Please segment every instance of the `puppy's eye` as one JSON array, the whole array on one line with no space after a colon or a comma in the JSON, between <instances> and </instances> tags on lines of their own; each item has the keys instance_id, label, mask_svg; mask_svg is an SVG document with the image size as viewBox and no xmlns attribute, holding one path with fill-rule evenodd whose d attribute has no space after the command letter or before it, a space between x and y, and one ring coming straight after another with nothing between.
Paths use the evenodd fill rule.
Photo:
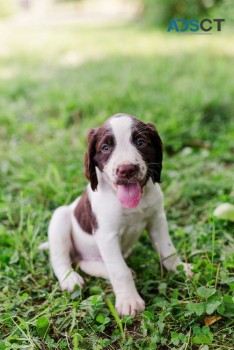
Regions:
<instances>
[{"instance_id":1,"label":"puppy's eye","mask_svg":"<svg viewBox=\"0 0 234 350\"><path fill-rule=\"evenodd\" d=\"M146 146L146 144L145 140L139 138L139 139L136 140L136 143L138 147L142 147Z\"/></svg>"},{"instance_id":2,"label":"puppy's eye","mask_svg":"<svg viewBox=\"0 0 234 350\"><path fill-rule=\"evenodd\" d=\"M109 153L111 149L111 147L107 144L103 144L102 147L102 152L105 153Z\"/></svg>"}]
</instances>

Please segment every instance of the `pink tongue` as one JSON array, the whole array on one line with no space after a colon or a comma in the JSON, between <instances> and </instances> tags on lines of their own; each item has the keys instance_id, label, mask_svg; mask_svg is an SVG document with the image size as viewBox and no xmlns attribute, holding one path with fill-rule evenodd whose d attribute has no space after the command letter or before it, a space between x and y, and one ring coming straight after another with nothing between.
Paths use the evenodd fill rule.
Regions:
<instances>
[{"instance_id":1,"label":"pink tongue","mask_svg":"<svg viewBox=\"0 0 234 350\"><path fill-rule=\"evenodd\" d=\"M135 184L117 185L117 197L121 203L125 208L135 208L139 203L141 199L141 187L139 183L133 183Z\"/></svg>"}]
</instances>

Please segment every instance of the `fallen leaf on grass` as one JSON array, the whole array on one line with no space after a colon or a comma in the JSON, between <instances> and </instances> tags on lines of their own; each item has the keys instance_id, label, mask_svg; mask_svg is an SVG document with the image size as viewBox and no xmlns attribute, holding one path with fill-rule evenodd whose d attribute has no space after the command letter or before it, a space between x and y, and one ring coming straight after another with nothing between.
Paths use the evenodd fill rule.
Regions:
<instances>
[{"instance_id":1,"label":"fallen leaf on grass","mask_svg":"<svg viewBox=\"0 0 234 350\"><path fill-rule=\"evenodd\" d=\"M214 216L218 217L217 218L225 220L234 222L234 205L233 205L229 203L222 203L224 204L220 204L214 211Z\"/></svg>"},{"instance_id":2,"label":"fallen leaf on grass","mask_svg":"<svg viewBox=\"0 0 234 350\"><path fill-rule=\"evenodd\" d=\"M220 320L222 317L217 315L218 316L215 316L205 317L205 325L208 326L209 326Z\"/></svg>"}]
</instances>

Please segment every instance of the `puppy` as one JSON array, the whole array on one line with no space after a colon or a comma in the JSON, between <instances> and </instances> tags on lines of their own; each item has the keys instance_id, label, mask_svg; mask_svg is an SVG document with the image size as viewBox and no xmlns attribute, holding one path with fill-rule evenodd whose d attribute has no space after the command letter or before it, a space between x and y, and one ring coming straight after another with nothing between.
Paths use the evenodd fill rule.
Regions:
<instances>
[{"instance_id":1,"label":"puppy","mask_svg":"<svg viewBox=\"0 0 234 350\"><path fill-rule=\"evenodd\" d=\"M68 206L62 206L55 210L50 223L48 232L50 257L53 270L59 281L62 290L73 291L76 285L83 286L84 280L77 272L72 269L72 260L78 262L80 269L89 275L109 279L112 285L116 298L116 308L119 315L132 315L145 309L145 305L136 288L131 271L125 261L143 230L146 229L152 241L153 246L158 252L165 268L177 272L177 265L183 265L186 273L190 274L190 265L181 262L177 254L168 232L167 222L163 206L163 194L159 185L162 166L162 144L159 134L151 123L144 123L129 114L116 114L108 119L102 126L91 130L88 136L88 148L85 159L85 173L89 183L84 193Z\"/></svg>"}]
</instances>

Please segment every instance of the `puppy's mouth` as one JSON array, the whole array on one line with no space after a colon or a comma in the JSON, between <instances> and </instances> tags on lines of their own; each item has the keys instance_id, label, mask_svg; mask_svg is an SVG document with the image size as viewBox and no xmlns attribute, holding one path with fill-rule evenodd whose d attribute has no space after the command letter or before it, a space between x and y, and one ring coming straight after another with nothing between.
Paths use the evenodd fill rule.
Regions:
<instances>
[{"instance_id":1,"label":"puppy's mouth","mask_svg":"<svg viewBox=\"0 0 234 350\"><path fill-rule=\"evenodd\" d=\"M117 197L122 205L126 208L133 208L137 207L141 199L142 195L142 187L140 182L134 179L130 180L124 179L118 179L116 184L117 196Z\"/></svg>"}]
</instances>

